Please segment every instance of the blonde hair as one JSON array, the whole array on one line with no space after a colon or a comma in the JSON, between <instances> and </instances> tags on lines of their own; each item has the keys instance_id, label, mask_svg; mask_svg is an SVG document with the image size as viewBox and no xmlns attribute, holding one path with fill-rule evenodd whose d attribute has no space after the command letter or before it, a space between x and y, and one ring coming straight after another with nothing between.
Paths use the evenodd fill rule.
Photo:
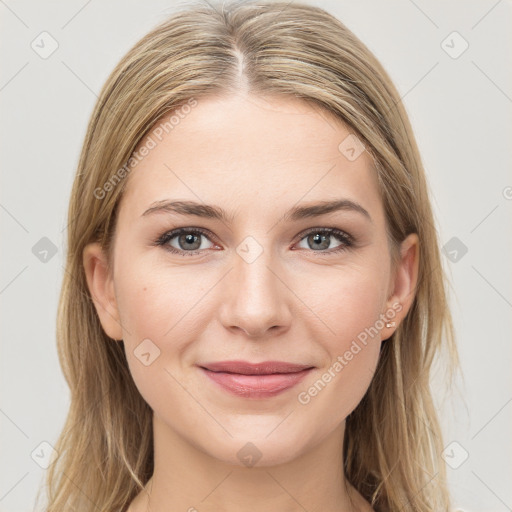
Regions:
<instances>
[{"instance_id":1,"label":"blonde hair","mask_svg":"<svg viewBox=\"0 0 512 512\"><path fill-rule=\"evenodd\" d=\"M347 419L344 446L344 467L348 481L379 511L448 511L450 504L442 452L443 442L429 383L434 357L445 347L450 369L457 367L458 359L446 293L446 284L424 170L408 117L399 95L383 67L362 42L336 18L317 7L295 2L236 2L214 8L202 1L181 9L141 39L120 61L103 87L89 123L70 199L66 267L59 304L57 330L59 359L70 390L70 407L64 428L55 446L58 456L47 472L48 512L124 510L153 475L152 410L138 392L128 368L122 341L112 341L103 331L86 282L82 258L85 245L98 240L110 255L117 210L127 179L117 179L136 148L158 120L194 99L246 88L252 93L292 96L308 102L344 122L363 143L373 160L386 215L393 258L400 243L409 233L417 233L420 241L419 274L415 297L408 314L389 340L383 343L376 374L364 398Z\"/></svg>"}]
</instances>

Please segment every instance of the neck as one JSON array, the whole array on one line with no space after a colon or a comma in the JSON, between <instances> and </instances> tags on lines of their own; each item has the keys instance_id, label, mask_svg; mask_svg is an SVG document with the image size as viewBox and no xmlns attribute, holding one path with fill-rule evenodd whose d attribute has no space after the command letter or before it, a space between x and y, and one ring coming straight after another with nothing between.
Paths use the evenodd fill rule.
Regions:
<instances>
[{"instance_id":1,"label":"neck","mask_svg":"<svg viewBox=\"0 0 512 512\"><path fill-rule=\"evenodd\" d=\"M129 508L129 512L161 512L170 510L181 510L191 512L213 512L218 510L244 512L257 508L270 512L302 512L306 510L323 510L337 512L352 512L371 509L365 507L363 498L346 482L344 475L342 450L343 446L344 423L319 444L290 461L276 465L247 467L228 464L210 456L189 443L154 415L153 421L155 462L153 475L146 487L137 497Z\"/></svg>"}]
</instances>

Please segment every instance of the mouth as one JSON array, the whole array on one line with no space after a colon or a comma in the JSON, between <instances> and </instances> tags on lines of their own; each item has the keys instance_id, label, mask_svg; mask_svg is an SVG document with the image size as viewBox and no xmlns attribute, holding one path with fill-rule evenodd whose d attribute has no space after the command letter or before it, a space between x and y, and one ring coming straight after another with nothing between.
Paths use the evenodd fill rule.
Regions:
<instances>
[{"instance_id":1,"label":"mouth","mask_svg":"<svg viewBox=\"0 0 512 512\"><path fill-rule=\"evenodd\" d=\"M313 366L286 362L270 361L255 364L242 361L223 361L225 362L207 363L198 365L203 374L225 391L240 397L257 399L268 398L275 396L292 388L305 378L314 368Z\"/></svg>"}]
</instances>

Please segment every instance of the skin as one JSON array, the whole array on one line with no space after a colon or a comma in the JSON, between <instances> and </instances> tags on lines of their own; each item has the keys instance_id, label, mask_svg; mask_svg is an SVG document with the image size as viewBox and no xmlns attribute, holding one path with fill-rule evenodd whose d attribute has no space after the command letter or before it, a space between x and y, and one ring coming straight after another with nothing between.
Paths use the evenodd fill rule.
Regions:
<instances>
[{"instance_id":1,"label":"skin","mask_svg":"<svg viewBox=\"0 0 512 512\"><path fill-rule=\"evenodd\" d=\"M351 130L328 114L295 98L260 97L242 93L225 97L200 98L196 107L132 170L120 205L113 250L113 272L107 272L106 257L97 243L88 244L83 255L88 284L103 328L110 338L124 341L129 367L137 388L153 410L155 469L146 491L142 491L130 505L129 512L176 510L191 511L366 511L372 508L343 478L342 447L346 417L362 399L376 371L381 341L390 337L411 306L418 270L418 237L413 233L402 242L398 266L392 269L384 212L369 154L365 152L351 162L337 148ZM300 384L272 398L253 400L232 396L205 377L196 363L240 359L256 362L275 360L312 365L316 367ZM393 319L397 326L383 327L307 405L298 402L298 394L309 389L350 347L353 340L397 303L403 307ZM142 216L153 202L166 199L195 201L220 206L233 218L227 222L188 215L158 213ZM368 210L371 220L356 211L344 210L296 221L284 220L284 212L297 205L340 198L353 200ZM179 227L204 228L211 236L200 235L200 254L181 256L153 243L161 234ZM355 237L354 245L334 254L344 242L331 235L320 249L308 241L307 228L337 228ZM247 236L254 237L263 252L249 264L236 250ZM146 367L133 351L148 337L161 354ZM253 468L243 464L236 453L250 441L262 455ZM188 242L176 236L166 244L186 253Z\"/></svg>"}]
</instances>

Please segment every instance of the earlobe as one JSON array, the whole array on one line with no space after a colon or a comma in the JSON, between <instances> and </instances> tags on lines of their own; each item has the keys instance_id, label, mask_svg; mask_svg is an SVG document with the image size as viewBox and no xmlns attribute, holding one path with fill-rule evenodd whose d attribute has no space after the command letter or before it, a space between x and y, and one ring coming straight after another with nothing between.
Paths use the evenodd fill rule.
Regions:
<instances>
[{"instance_id":1,"label":"earlobe","mask_svg":"<svg viewBox=\"0 0 512 512\"><path fill-rule=\"evenodd\" d=\"M113 278L108 271L107 260L106 256L100 244L96 242L87 245L83 252L83 262L88 288L103 328L107 336L115 340L121 340L123 336L118 309L115 297Z\"/></svg>"},{"instance_id":2,"label":"earlobe","mask_svg":"<svg viewBox=\"0 0 512 512\"><path fill-rule=\"evenodd\" d=\"M405 317L411 306L415 296L417 284L419 264L419 239L417 233L412 233L405 238L400 247L400 257L390 284L393 291L387 302L388 312L394 310L393 317L389 319L391 325L384 330L383 335L383 340L391 336L398 326L401 320Z\"/></svg>"}]
</instances>

